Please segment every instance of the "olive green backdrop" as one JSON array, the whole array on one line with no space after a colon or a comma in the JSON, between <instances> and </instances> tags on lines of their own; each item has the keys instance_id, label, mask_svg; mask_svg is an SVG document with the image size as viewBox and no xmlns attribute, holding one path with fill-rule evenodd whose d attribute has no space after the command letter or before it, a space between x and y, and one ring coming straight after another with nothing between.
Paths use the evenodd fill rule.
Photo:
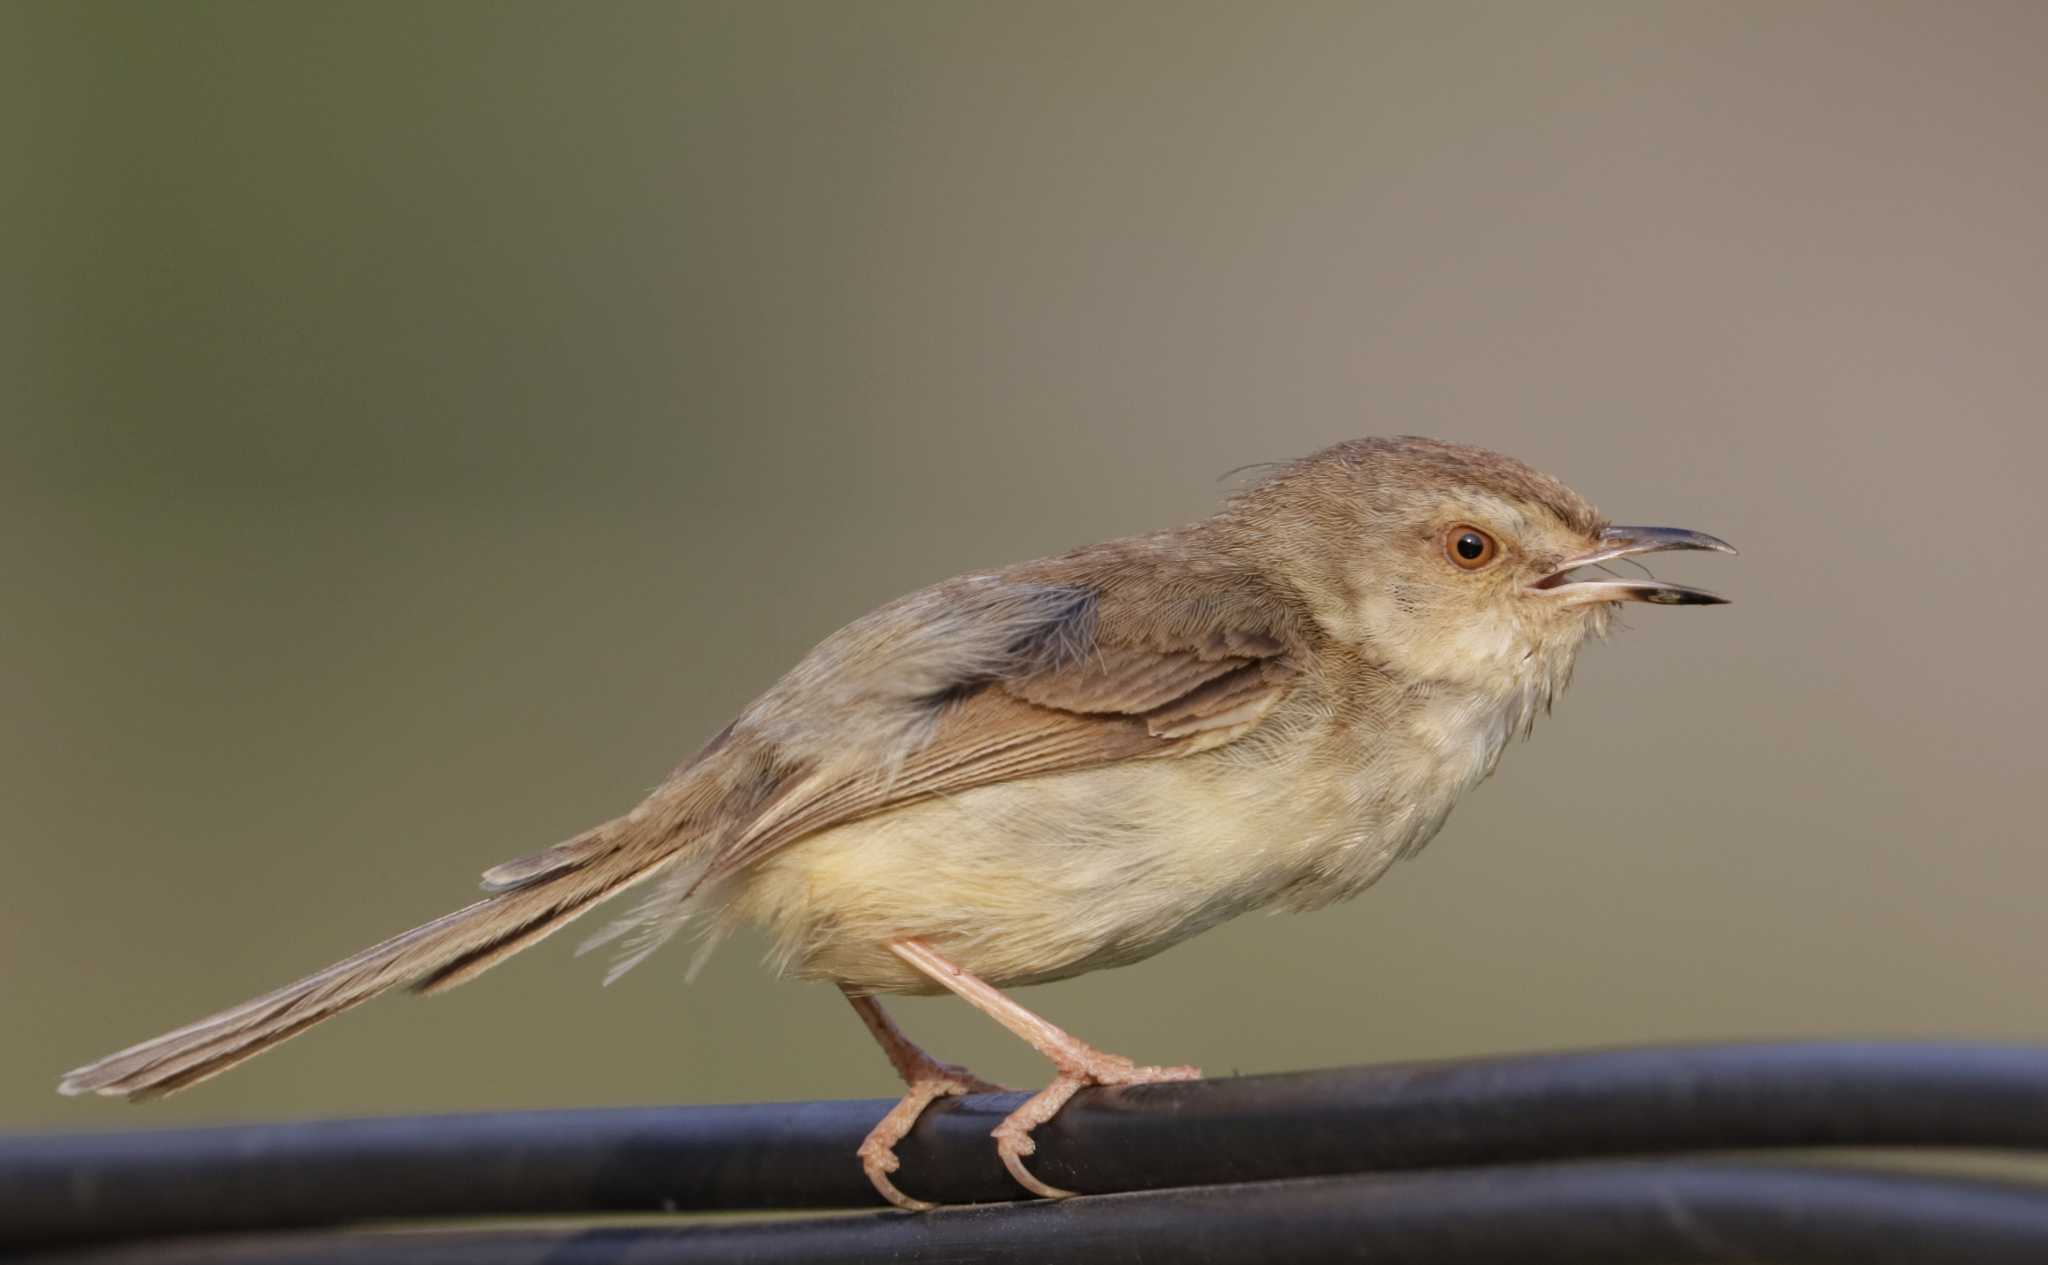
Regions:
<instances>
[{"instance_id":1,"label":"olive green backdrop","mask_svg":"<svg viewBox=\"0 0 2048 1265\"><path fill-rule=\"evenodd\" d=\"M1738 599L1725 610L1641 610L1427 852L1357 902L1309 917L1246 918L1141 966L1030 991L1025 1000L1107 1048L1223 1072L1579 1045L1706 1038L1924 1034L2044 1040L2044 403L2048 396L2048 8L2035 4L264 4L7 4L0 27L0 1039L0 1127L92 1127L288 1115L893 1093L887 1066L830 988L774 981L741 939L687 987L673 951L605 990L569 934L446 999L378 1003L186 1096L147 1110L53 1096L62 1069L261 990L471 898L476 872L622 810L822 635L881 600L946 575L1205 514L1226 471L1367 432L1417 432L1493 445L1564 477L1616 517L1723 533L1745 554L1659 564ZM1031 1054L957 1003L911 1001L902 1017L939 1051L1019 1084L1043 1076Z\"/></svg>"}]
</instances>

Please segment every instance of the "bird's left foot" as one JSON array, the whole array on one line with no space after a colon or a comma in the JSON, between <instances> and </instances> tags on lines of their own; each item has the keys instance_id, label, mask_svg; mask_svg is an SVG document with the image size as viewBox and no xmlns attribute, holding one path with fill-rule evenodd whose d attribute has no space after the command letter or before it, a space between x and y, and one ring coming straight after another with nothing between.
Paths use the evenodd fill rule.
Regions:
<instances>
[{"instance_id":1,"label":"bird's left foot","mask_svg":"<svg viewBox=\"0 0 2048 1265\"><path fill-rule=\"evenodd\" d=\"M963 1067L939 1061L922 1050L898 1028L874 998L846 989L845 994L908 1087L906 1094L869 1133L856 1151L871 1185L890 1203L907 1211L925 1211L936 1205L907 1195L896 1186L890 1176L901 1166L894 1147L908 1134L928 1105L941 1098L983 1092L1002 1092L1003 1087L981 1079Z\"/></svg>"},{"instance_id":2,"label":"bird's left foot","mask_svg":"<svg viewBox=\"0 0 2048 1265\"><path fill-rule=\"evenodd\" d=\"M1140 1066L1121 1056L1105 1053L1067 1036L1068 1044L1059 1049L1055 1057L1059 1072L1050 1085L1026 1101L992 1131L1001 1160L1014 1179L1027 1190L1046 1198L1064 1198L1076 1193L1052 1186L1037 1178L1024 1166L1024 1159L1036 1152L1035 1142L1030 1135L1035 1128L1053 1118L1078 1091L1092 1085L1118 1086L1201 1079L1200 1069L1189 1066Z\"/></svg>"},{"instance_id":3,"label":"bird's left foot","mask_svg":"<svg viewBox=\"0 0 2048 1265\"><path fill-rule=\"evenodd\" d=\"M910 1085L906 1094L869 1133L856 1151L868 1178L877 1191L892 1204L907 1211L926 1211L936 1205L907 1195L898 1188L890 1177L901 1165L894 1148L907 1135L927 1106L940 1098L980 1092L999 1092L1001 1087L985 1081L956 1066L933 1060L919 1052L921 1065L905 1076Z\"/></svg>"}]
</instances>

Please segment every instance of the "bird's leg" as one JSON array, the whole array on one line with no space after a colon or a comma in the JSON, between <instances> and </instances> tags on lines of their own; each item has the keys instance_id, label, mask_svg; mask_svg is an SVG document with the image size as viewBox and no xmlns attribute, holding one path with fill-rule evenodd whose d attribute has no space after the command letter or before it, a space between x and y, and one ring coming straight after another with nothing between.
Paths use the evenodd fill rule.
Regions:
<instances>
[{"instance_id":1,"label":"bird's leg","mask_svg":"<svg viewBox=\"0 0 2048 1265\"><path fill-rule=\"evenodd\" d=\"M1124 1057L1099 1051L1025 1008L989 984L945 959L922 940L910 938L888 942L891 952L999 1022L1050 1060L1058 1071L1053 1081L1003 1120L992 1133L1005 1166L1020 1185L1046 1198L1061 1198L1073 1194L1040 1181L1025 1168L1022 1160L1036 1151L1030 1132L1053 1117L1077 1091L1090 1085L1122 1085L1200 1079L1198 1068L1141 1066Z\"/></svg>"},{"instance_id":2,"label":"bird's leg","mask_svg":"<svg viewBox=\"0 0 2048 1265\"><path fill-rule=\"evenodd\" d=\"M904 1195L888 1176L900 1166L893 1147L909 1132L925 1108L937 1098L977 1092L1001 1091L1002 1087L982 1080L963 1068L935 1060L902 1032L874 998L841 987L844 994L909 1089L901 1101L874 1127L857 1150L864 1169L875 1189L894 1206L913 1211L927 1210L935 1205Z\"/></svg>"}]
</instances>

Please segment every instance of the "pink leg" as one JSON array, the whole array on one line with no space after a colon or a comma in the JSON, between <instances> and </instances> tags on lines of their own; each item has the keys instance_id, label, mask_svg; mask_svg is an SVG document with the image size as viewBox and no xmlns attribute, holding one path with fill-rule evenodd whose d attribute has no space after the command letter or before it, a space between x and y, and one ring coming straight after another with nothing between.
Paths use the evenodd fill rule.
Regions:
<instances>
[{"instance_id":1,"label":"pink leg","mask_svg":"<svg viewBox=\"0 0 2048 1265\"><path fill-rule=\"evenodd\" d=\"M1137 1065L1127 1058L1097 1050L1018 1004L1000 991L945 959L920 939L892 940L887 947L900 958L990 1016L1052 1061L1058 1071L1052 1083L1024 1103L992 1131L1005 1166L1023 1187L1047 1198L1060 1198L1072 1193L1041 1182L1024 1167L1023 1159L1036 1151L1030 1132L1053 1117L1077 1091L1092 1084L1121 1085L1199 1079L1200 1070L1192 1067L1158 1067Z\"/></svg>"},{"instance_id":2,"label":"pink leg","mask_svg":"<svg viewBox=\"0 0 2048 1265\"><path fill-rule=\"evenodd\" d=\"M856 1152L871 1183L890 1203L910 1211L928 1210L935 1205L904 1195L888 1176L901 1165L893 1149L911 1129L925 1108L938 1098L975 1092L1000 1091L1001 1087L979 1079L965 1069L935 1060L902 1033L874 998L841 989L909 1089L905 1096L871 1131Z\"/></svg>"}]
</instances>

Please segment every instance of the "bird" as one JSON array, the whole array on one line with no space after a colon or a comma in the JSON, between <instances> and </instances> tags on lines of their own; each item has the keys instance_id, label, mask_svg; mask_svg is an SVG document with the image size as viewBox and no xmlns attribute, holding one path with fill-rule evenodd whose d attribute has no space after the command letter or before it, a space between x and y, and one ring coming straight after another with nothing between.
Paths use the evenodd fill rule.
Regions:
<instances>
[{"instance_id":1,"label":"bird","mask_svg":"<svg viewBox=\"0 0 2048 1265\"><path fill-rule=\"evenodd\" d=\"M1582 646L1605 635L1622 602L1711 606L1725 598L1651 577L1620 579L1601 564L1664 550L1736 551L1718 538L1687 529L1614 525L1563 482L1479 447L1408 436L1346 440L1247 481L1208 519L941 582L881 606L829 636L625 814L482 875L483 898L277 990L66 1073L59 1091L150 1099L192 1086L386 991L436 994L469 980L630 890L638 906L585 947L618 945L612 979L687 929L707 948L742 924L766 928L777 973L838 985L907 1088L856 1153L878 1194L906 1210L932 1206L895 1186L896 1146L933 1101L997 1087L920 1049L881 1007L884 995L954 993L1047 1058L1055 1075L992 1131L997 1152L1023 1189L1048 1198L1068 1194L1031 1173L1032 1133L1083 1088L1191 1079L1197 1068L1147 1065L1095 1048L1020 1005L1001 990L1137 962L1248 910L1313 910L1364 892L1398 860L1414 856L1569 683Z\"/></svg>"}]
</instances>

